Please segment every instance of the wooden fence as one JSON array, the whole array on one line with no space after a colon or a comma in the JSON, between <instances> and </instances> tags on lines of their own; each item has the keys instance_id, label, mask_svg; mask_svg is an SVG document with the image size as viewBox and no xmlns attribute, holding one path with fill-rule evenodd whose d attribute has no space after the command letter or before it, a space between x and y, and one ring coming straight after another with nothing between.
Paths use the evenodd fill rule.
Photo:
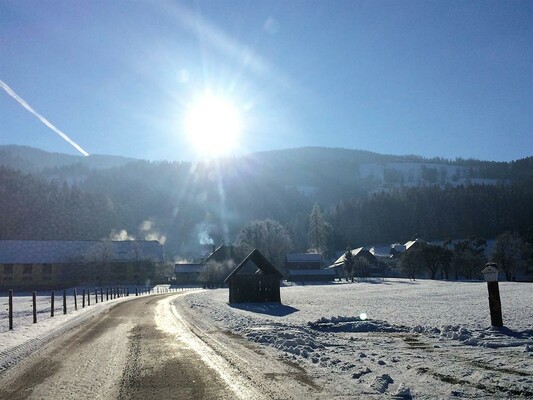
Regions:
<instances>
[{"instance_id":1,"label":"wooden fence","mask_svg":"<svg viewBox=\"0 0 533 400\"><path fill-rule=\"evenodd\" d=\"M83 308L91 306L91 302L94 304L100 303L132 295L139 296L151 294L163 294L195 289L199 287L191 286L169 287L165 286L145 287L127 287L115 286L117 287L97 288L83 288L80 292L77 288L59 291L51 290L50 295L49 306L50 318L54 317L56 310L56 299L62 302L62 313L66 314L69 312L77 311L79 307ZM8 316L8 329L13 331L15 318L16 306L13 301L15 296L13 290L8 290L7 312ZM43 311L48 312L48 307L44 310L38 311L37 292L33 291L31 294L33 324L38 323L38 316Z\"/></svg>"}]
</instances>

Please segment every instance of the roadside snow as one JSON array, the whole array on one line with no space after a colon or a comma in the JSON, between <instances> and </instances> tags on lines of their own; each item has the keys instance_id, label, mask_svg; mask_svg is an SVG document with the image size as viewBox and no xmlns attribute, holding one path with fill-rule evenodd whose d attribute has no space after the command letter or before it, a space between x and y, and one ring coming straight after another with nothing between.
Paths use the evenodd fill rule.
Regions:
<instances>
[{"instance_id":1,"label":"roadside snow","mask_svg":"<svg viewBox=\"0 0 533 400\"><path fill-rule=\"evenodd\" d=\"M228 289L219 289L186 296L190 307L202 318L208 317L217 325L299 363L334 396L377 396L385 394L397 399L422 398L519 398L533 396L533 283L500 283L500 288L505 329L491 328L486 284L482 282L446 282L425 280L413 282L397 279L388 279L382 282L366 282L351 284L314 285L283 287L281 291L282 304L242 304L228 305Z\"/></svg>"},{"instance_id":2,"label":"roadside snow","mask_svg":"<svg viewBox=\"0 0 533 400\"><path fill-rule=\"evenodd\" d=\"M80 325L97 314L104 312L117 303L135 298L134 291L130 296L107 300L102 301L99 295L97 304L93 294L91 298L91 304L82 307L81 294L78 294L77 303L79 309L75 310L74 299L70 290L67 297L67 314L63 314L62 293L57 293L55 297L54 308L55 317L51 317L51 298L49 294L36 296L37 311L37 323L33 324L33 312L32 297L30 293L16 294L13 299L14 316L13 321L13 330L9 330L8 315L8 296L0 296L0 372L8 368L27 354L68 330ZM168 285L161 285L153 288L154 293L163 292L168 289Z\"/></svg>"}]
</instances>

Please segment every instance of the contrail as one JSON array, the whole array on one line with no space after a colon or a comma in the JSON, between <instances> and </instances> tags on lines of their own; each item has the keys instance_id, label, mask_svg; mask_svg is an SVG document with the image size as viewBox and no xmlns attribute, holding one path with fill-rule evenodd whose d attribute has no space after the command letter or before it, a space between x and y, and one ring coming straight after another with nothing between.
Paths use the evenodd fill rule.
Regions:
<instances>
[{"instance_id":1,"label":"contrail","mask_svg":"<svg viewBox=\"0 0 533 400\"><path fill-rule=\"evenodd\" d=\"M56 127L44 117L37 112L24 100L20 97L4 82L0 79L0 87L5 90L7 94L8 94L13 98L26 109L30 112L41 121L41 122L52 130L70 144L78 151L85 156L89 156L89 153L88 153L64 133Z\"/></svg>"}]
</instances>

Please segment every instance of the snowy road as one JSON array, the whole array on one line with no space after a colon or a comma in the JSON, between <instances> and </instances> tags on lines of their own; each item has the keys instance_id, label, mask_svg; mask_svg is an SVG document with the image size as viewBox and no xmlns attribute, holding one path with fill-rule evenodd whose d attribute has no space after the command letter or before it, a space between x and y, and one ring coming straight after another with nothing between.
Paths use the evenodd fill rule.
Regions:
<instances>
[{"instance_id":1,"label":"snowy road","mask_svg":"<svg viewBox=\"0 0 533 400\"><path fill-rule=\"evenodd\" d=\"M225 332L217 331L207 332L195 325L191 329L188 324L179 314L175 305L182 295L173 295L145 297L119 303L102 314L50 342L0 375L0 399L56 399L79 398L106 399L153 399L157 398L188 399L225 399L300 398L311 383L305 381L305 376L298 367L272 360L266 360L258 353L241 345ZM289 393L280 387L273 391L268 389L268 382L275 376L280 383L290 378ZM294 376L306 383L301 387L291 381Z\"/></svg>"}]
</instances>

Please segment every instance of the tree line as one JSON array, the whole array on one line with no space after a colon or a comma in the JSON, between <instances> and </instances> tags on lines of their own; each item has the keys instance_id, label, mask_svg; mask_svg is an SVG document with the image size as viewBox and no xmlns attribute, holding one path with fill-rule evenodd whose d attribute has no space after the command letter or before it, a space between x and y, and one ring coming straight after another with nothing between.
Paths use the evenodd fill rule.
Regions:
<instances>
[{"instance_id":1,"label":"tree line","mask_svg":"<svg viewBox=\"0 0 533 400\"><path fill-rule=\"evenodd\" d=\"M101 171L84 170L87 176L73 183L63 180L49 181L0 166L0 239L26 239L91 240L108 238L111 232L124 230L138 239L143 239L140 226L148 220L166 240L165 247L168 256L197 257L207 249L199 237L208 237L207 243L258 243L258 238L280 233L280 238L270 248L296 252L314 251L333 256L336 251L363 246L407 241L418 237L428 240L463 239L472 237L493 238L506 231L525 233L533 223L533 187L526 181L500 185L432 186L397 189L370 194L359 193L356 188L348 194L344 189L329 195L337 199L320 207L313 194L305 194L279 180L272 170L251 165L236 167L231 163L220 163L216 166L201 164L194 167L189 163L157 163L140 162Z\"/></svg>"}]
</instances>

